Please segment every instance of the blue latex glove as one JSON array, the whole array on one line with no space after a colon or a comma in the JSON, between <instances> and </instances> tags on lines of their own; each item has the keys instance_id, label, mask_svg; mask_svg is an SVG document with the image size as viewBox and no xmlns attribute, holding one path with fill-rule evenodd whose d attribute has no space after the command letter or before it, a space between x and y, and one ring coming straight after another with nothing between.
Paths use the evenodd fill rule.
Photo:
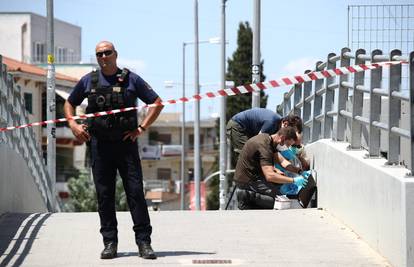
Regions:
<instances>
[{"instance_id":1,"label":"blue latex glove","mask_svg":"<svg viewBox=\"0 0 414 267\"><path fill-rule=\"evenodd\" d=\"M300 174L306 179L309 179L307 178L311 175L311 171L310 170L308 171L304 171Z\"/></svg>"},{"instance_id":2,"label":"blue latex glove","mask_svg":"<svg viewBox=\"0 0 414 267\"><path fill-rule=\"evenodd\" d=\"M308 181L308 177L309 176L305 177L301 175L300 175L298 176L297 176L293 178L294 180L294 184L298 186L299 187L305 187Z\"/></svg>"}]
</instances>

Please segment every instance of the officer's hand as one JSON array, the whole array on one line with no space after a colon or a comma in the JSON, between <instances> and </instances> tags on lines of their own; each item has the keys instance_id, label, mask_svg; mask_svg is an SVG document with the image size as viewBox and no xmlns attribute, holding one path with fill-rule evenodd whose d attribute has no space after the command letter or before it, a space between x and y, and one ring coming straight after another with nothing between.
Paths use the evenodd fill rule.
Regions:
<instances>
[{"instance_id":1,"label":"officer's hand","mask_svg":"<svg viewBox=\"0 0 414 267\"><path fill-rule=\"evenodd\" d=\"M87 125L74 123L75 124L71 124L70 127L72 131L73 134L76 138L81 144L85 142L90 140L90 136L88 132L86 131L87 127Z\"/></svg>"},{"instance_id":2,"label":"officer's hand","mask_svg":"<svg viewBox=\"0 0 414 267\"><path fill-rule=\"evenodd\" d=\"M138 137L140 135L144 132L143 131L141 128L138 128L132 131L127 131L123 133L126 134L123 139L123 141L127 140L129 138L133 141L135 141Z\"/></svg>"}]
</instances>

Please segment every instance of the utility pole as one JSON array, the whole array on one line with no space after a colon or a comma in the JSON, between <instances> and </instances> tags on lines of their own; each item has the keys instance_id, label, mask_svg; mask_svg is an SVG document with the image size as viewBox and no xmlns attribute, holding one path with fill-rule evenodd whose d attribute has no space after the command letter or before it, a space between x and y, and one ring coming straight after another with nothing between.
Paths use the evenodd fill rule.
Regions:
<instances>
[{"instance_id":1,"label":"utility pole","mask_svg":"<svg viewBox=\"0 0 414 267\"><path fill-rule=\"evenodd\" d=\"M260 56L261 58L260 51L260 0L254 0L254 7L253 34L253 38L252 73L252 83L254 84L260 82L261 71L260 68ZM252 107L260 107L260 92L253 91L252 96Z\"/></svg>"},{"instance_id":2,"label":"utility pole","mask_svg":"<svg viewBox=\"0 0 414 267\"><path fill-rule=\"evenodd\" d=\"M53 0L47 0L47 64L48 62L47 71L47 88L46 92L47 96L47 104L46 106L47 120L55 120L56 115L55 112L56 108L55 91L55 78L54 55L54 25L53 4ZM50 181L52 200L51 206L56 210L56 128L55 124L47 124L47 167L48 171L51 181Z\"/></svg>"},{"instance_id":3,"label":"utility pole","mask_svg":"<svg viewBox=\"0 0 414 267\"><path fill-rule=\"evenodd\" d=\"M180 190L181 194L181 210L185 210L185 181L186 183L185 175L186 177L185 170L186 149L185 136L185 101L183 101L182 104L182 119L181 140L182 147L181 158L181 186ZM184 100L185 96L185 50L186 44L187 43L183 42L182 53L183 58L182 59L183 63L182 64L182 97Z\"/></svg>"},{"instance_id":4,"label":"utility pole","mask_svg":"<svg viewBox=\"0 0 414 267\"><path fill-rule=\"evenodd\" d=\"M200 183L201 171L200 145L200 104L199 100L195 100L195 109L194 132L194 173L195 195L195 210L201 210L200 195ZM198 24L198 0L194 0L194 25L195 41L194 39L195 47L195 81L194 79L195 86L195 90L194 94L197 95L199 94L199 47Z\"/></svg>"},{"instance_id":5,"label":"utility pole","mask_svg":"<svg viewBox=\"0 0 414 267\"><path fill-rule=\"evenodd\" d=\"M226 149L226 97L222 96L220 100L221 101L220 110L220 158L219 195L220 210L224 210L226 205L227 187L226 171L227 167L226 156L227 158ZM225 47L226 43L225 20L225 16L226 0L222 0L221 17L221 79L220 88L222 89L226 88L225 79L225 70L226 60Z\"/></svg>"}]
</instances>

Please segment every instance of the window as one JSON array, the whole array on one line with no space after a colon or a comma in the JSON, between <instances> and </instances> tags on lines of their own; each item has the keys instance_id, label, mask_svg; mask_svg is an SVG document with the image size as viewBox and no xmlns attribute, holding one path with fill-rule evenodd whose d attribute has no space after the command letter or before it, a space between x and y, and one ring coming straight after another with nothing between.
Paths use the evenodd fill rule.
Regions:
<instances>
[{"instance_id":1,"label":"window","mask_svg":"<svg viewBox=\"0 0 414 267\"><path fill-rule=\"evenodd\" d=\"M171 144L171 134L159 134L158 137L158 141L162 143L163 144L167 145Z\"/></svg>"},{"instance_id":2,"label":"window","mask_svg":"<svg viewBox=\"0 0 414 267\"><path fill-rule=\"evenodd\" d=\"M32 93L24 93L24 102L26 111L27 111L31 114L33 114L32 106L33 98Z\"/></svg>"},{"instance_id":3,"label":"window","mask_svg":"<svg viewBox=\"0 0 414 267\"><path fill-rule=\"evenodd\" d=\"M67 63L76 63L74 52L74 50L72 49L68 49L67 60L66 64Z\"/></svg>"},{"instance_id":4,"label":"window","mask_svg":"<svg viewBox=\"0 0 414 267\"><path fill-rule=\"evenodd\" d=\"M56 52L57 57L56 60L57 63L67 63L68 59L67 54L67 49L62 47L57 47Z\"/></svg>"},{"instance_id":5,"label":"window","mask_svg":"<svg viewBox=\"0 0 414 267\"><path fill-rule=\"evenodd\" d=\"M195 135L191 134L189 136L189 149L193 149L194 147L194 136ZM203 145L204 143L204 135L201 135L200 133L200 145Z\"/></svg>"},{"instance_id":6,"label":"window","mask_svg":"<svg viewBox=\"0 0 414 267\"><path fill-rule=\"evenodd\" d=\"M158 168L157 171L157 179L162 180L170 180L171 178L171 169L169 168Z\"/></svg>"},{"instance_id":7,"label":"window","mask_svg":"<svg viewBox=\"0 0 414 267\"><path fill-rule=\"evenodd\" d=\"M46 63L46 47L45 43L35 42L34 41L33 48L33 63Z\"/></svg>"},{"instance_id":8,"label":"window","mask_svg":"<svg viewBox=\"0 0 414 267\"><path fill-rule=\"evenodd\" d=\"M189 181L194 181L194 168L189 168L188 171L188 177ZM204 174L203 168L200 169L201 173L201 177L205 176L204 175L203 172Z\"/></svg>"},{"instance_id":9,"label":"window","mask_svg":"<svg viewBox=\"0 0 414 267\"><path fill-rule=\"evenodd\" d=\"M151 145L155 145L159 143L161 143L165 145L171 144L171 138L172 140L171 134L163 134L159 133L156 131L150 131L149 134L149 141Z\"/></svg>"}]
</instances>

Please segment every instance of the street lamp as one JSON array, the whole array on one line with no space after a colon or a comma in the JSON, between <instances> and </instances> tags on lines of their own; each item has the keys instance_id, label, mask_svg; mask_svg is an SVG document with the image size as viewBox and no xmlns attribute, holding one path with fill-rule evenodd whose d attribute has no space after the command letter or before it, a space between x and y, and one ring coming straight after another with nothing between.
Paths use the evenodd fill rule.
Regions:
<instances>
[{"instance_id":1,"label":"street lamp","mask_svg":"<svg viewBox=\"0 0 414 267\"><path fill-rule=\"evenodd\" d=\"M254 10L253 33L253 42L252 65L252 83L255 84L260 82L260 72L261 74L260 65L260 56L261 58L260 49L260 24L261 0L254 0ZM260 107L260 92L254 91L252 94L252 107Z\"/></svg>"},{"instance_id":2,"label":"street lamp","mask_svg":"<svg viewBox=\"0 0 414 267\"><path fill-rule=\"evenodd\" d=\"M180 190L181 194L181 210L185 210L185 198L184 194L185 176L185 159L186 153L185 130L185 100L182 103L182 116L181 143L182 147L181 160L181 186ZM181 82L182 88L182 98L184 99L186 94L185 93L185 58L186 60L185 54L185 50L187 45L196 44L192 41L190 42L183 42L182 45L182 84ZM212 44L220 44L222 40L218 37L214 37L207 40L198 41L199 44L209 43ZM174 84L178 84L173 81L165 81L163 85L167 88L171 88Z\"/></svg>"}]
</instances>

